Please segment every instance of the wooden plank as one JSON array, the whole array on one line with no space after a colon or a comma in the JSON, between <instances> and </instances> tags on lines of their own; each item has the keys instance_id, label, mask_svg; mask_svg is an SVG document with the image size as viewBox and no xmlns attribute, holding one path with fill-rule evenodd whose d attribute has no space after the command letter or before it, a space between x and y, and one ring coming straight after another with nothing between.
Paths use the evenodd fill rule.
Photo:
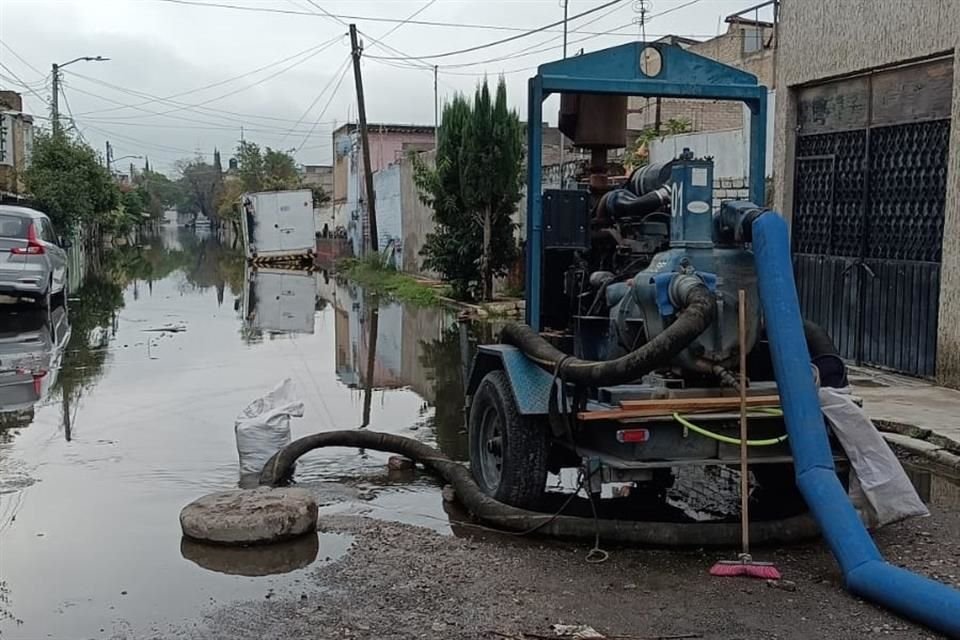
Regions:
<instances>
[{"instance_id":1,"label":"wooden plank","mask_svg":"<svg viewBox=\"0 0 960 640\"><path fill-rule=\"evenodd\" d=\"M625 400L620 403L622 408L634 410L643 409L658 410L662 412L685 411L694 410L739 408L740 399L735 396L717 397L674 398L643 400ZM780 400L778 395L747 396L747 406L751 407L764 406L779 406Z\"/></svg>"},{"instance_id":2,"label":"wooden plank","mask_svg":"<svg viewBox=\"0 0 960 640\"><path fill-rule=\"evenodd\" d=\"M652 400L641 400L625 401L621 403L621 408L607 410L578 412L577 416L579 420L588 421L654 417L671 417L674 412L681 412L685 414L720 412L739 408L739 397L715 397L713 398L676 398ZM780 407L780 402L778 394L747 397L747 407Z\"/></svg>"}]
</instances>

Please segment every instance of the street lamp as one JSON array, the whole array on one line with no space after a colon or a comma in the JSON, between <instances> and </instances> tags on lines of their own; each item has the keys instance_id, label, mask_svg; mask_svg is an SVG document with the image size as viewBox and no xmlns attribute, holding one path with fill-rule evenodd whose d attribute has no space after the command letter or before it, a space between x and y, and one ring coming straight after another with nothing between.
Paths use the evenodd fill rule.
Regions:
<instances>
[{"instance_id":1,"label":"street lamp","mask_svg":"<svg viewBox=\"0 0 960 640\"><path fill-rule=\"evenodd\" d=\"M102 56L81 56L60 64L52 63L52 86L51 109L52 124L54 133L57 134L60 132L58 97L59 99L59 73L62 68L79 61L107 61L110 59Z\"/></svg>"}]
</instances>

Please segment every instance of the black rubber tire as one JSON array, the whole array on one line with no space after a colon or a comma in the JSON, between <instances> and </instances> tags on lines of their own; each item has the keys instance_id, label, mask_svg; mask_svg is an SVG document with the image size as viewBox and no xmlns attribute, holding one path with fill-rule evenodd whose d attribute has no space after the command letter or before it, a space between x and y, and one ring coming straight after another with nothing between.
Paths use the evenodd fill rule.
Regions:
<instances>
[{"instance_id":1,"label":"black rubber tire","mask_svg":"<svg viewBox=\"0 0 960 640\"><path fill-rule=\"evenodd\" d=\"M518 411L511 387L504 371L498 370L489 373L482 379L473 397L468 421L470 461L472 475L483 492L501 502L521 508L534 508L540 504L545 490L549 446L547 430L542 420L522 416ZM485 479L479 462L485 446L481 441L482 422L489 412L494 412L499 420L501 443L501 460L499 481L494 487Z\"/></svg>"}]
</instances>

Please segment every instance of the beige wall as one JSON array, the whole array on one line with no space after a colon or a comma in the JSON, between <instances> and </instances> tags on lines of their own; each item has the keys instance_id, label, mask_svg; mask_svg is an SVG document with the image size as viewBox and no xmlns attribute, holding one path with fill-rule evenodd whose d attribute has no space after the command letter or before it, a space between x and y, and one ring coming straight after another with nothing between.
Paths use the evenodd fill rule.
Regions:
<instances>
[{"instance_id":1,"label":"beige wall","mask_svg":"<svg viewBox=\"0 0 960 640\"><path fill-rule=\"evenodd\" d=\"M928 57L960 49L960 1L950 0L782 0L776 74L779 88L778 92L774 146L775 204L788 218L792 214L794 133L796 125L796 88L800 85ZM938 339L937 376L940 383L960 389L960 60L955 57L950 159L945 214Z\"/></svg>"}]
</instances>

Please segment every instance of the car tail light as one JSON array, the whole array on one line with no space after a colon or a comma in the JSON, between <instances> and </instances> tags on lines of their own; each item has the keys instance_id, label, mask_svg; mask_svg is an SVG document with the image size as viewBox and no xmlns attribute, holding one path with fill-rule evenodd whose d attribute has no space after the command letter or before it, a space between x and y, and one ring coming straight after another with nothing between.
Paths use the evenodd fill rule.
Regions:
<instances>
[{"instance_id":1,"label":"car tail light","mask_svg":"<svg viewBox=\"0 0 960 640\"><path fill-rule=\"evenodd\" d=\"M47 375L47 371L43 371L33 374L33 385L34 393L39 396L42 394L42 384L43 378Z\"/></svg>"},{"instance_id":2,"label":"car tail light","mask_svg":"<svg viewBox=\"0 0 960 640\"><path fill-rule=\"evenodd\" d=\"M31 223L28 228L27 237L28 243L26 247L16 247L10 250L12 254L23 255L41 255L45 253L45 247L38 241L35 224Z\"/></svg>"},{"instance_id":3,"label":"car tail light","mask_svg":"<svg viewBox=\"0 0 960 640\"><path fill-rule=\"evenodd\" d=\"M616 438L619 443L643 443L648 441L650 437L650 433L648 429L642 428L637 429L630 429L618 430L616 433Z\"/></svg>"}]
</instances>

